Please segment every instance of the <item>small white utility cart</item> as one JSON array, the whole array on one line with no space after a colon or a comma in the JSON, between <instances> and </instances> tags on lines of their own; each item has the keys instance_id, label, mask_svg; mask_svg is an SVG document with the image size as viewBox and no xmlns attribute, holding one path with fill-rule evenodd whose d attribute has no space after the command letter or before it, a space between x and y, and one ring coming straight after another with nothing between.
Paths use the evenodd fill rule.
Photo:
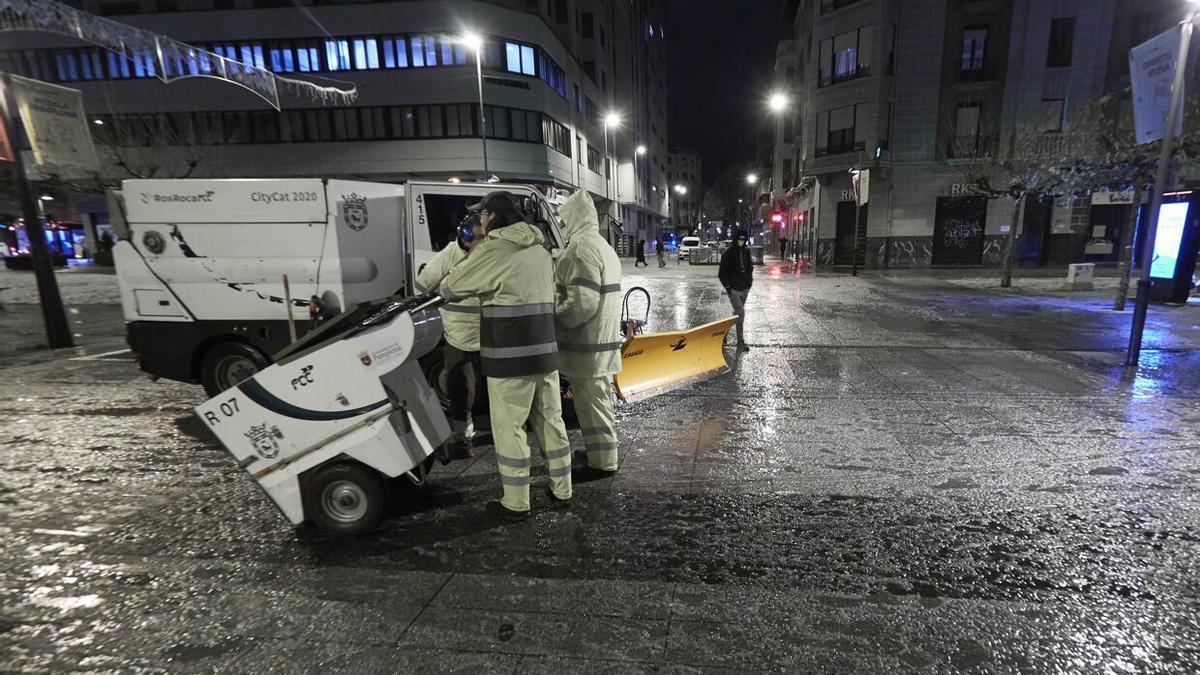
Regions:
<instances>
[{"instance_id":1,"label":"small white utility cart","mask_svg":"<svg viewBox=\"0 0 1200 675\"><path fill-rule=\"evenodd\" d=\"M324 530L343 535L359 535L374 528L384 513L386 479L404 476L421 485L434 461L434 453L451 433L438 399L423 374L417 360L438 346L442 331L436 295L365 302L348 310L273 357L274 364L196 408L197 414L293 524L309 521Z\"/></svg>"}]
</instances>

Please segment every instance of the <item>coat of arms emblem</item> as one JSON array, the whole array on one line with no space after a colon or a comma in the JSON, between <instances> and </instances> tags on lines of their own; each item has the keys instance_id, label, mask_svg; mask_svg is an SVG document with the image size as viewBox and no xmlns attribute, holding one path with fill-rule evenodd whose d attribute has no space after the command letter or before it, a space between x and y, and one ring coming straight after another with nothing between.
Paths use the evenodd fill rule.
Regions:
<instances>
[{"instance_id":1,"label":"coat of arms emblem","mask_svg":"<svg viewBox=\"0 0 1200 675\"><path fill-rule=\"evenodd\" d=\"M267 459L275 458L279 453L280 448L277 439L283 439L283 434L276 425L268 427L267 422L259 425L252 425L244 435L250 440L258 454Z\"/></svg>"},{"instance_id":2,"label":"coat of arms emblem","mask_svg":"<svg viewBox=\"0 0 1200 675\"><path fill-rule=\"evenodd\" d=\"M343 215L345 223L353 230L358 231L362 231L367 227L368 223L367 200L365 196L361 196L356 193L342 196L343 200Z\"/></svg>"}]
</instances>

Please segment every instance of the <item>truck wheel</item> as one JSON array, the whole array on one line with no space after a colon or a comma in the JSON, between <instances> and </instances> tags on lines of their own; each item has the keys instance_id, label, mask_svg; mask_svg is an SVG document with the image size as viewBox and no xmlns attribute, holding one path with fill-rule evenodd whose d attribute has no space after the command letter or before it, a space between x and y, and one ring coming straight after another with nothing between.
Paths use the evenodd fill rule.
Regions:
<instances>
[{"instance_id":1,"label":"truck wheel","mask_svg":"<svg viewBox=\"0 0 1200 675\"><path fill-rule=\"evenodd\" d=\"M225 341L212 346L205 354L200 366L200 378L208 396L211 397L235 386L242 381L251 377L270 365L270 360L256 348L246 343L234 341Z\"/></svg>"},{"instance_id":2,"label":"truck wheel","mask_svg":"<svg viewBox=\"0 0 1200 675\"><path fill-rule=\"evenodd\" d=\"M438 398L440 404L444 410L449 408L449 396L447 380L447 374L444 363L444 353L440 345L420 360L421 365L428 383Z\"/></svg>"},{"instance_id":3,"label":"truck wheel","mask_svg":"<svg viewBox=\"0 0 1200 675\"><path fill-rule=\"evenodd\" d=\"M382 518L385 506L385 493L378 474L360 465L339 463L328 465L317 470L305 486L303 498L306 517L321 529L332 534L344 536L358 536L373 530Z\"/></svg>"}]
</instances>

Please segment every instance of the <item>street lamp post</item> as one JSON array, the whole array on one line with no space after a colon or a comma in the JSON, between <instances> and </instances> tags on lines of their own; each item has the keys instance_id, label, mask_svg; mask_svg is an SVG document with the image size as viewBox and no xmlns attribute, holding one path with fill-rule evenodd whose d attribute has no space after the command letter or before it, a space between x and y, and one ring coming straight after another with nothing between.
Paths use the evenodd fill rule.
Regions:
<instances>
[{"instance_id":1,"label":"street lamp post","mask_svg":"<svg viewBox=\"0 0 1200 675\"><path fill-rule=\"evenodd\" d=\"M612 200L611 176L609 156L609 145L608 138L610 129L620 125L620 116L613 112L606 114L603 120L604 150L603 159L606 184L606 190L605 195L607 203L606 209L610 220L608 227L608 232L612 230L612 221L616 219L612 216L613 207ZM611 243L615 243L612 237L606 237Z\"/></svg>"},{"instance_id":2,"label":"street lamp post","mask_svg":"<svg viewBox=\"0 0 1200 675\"><path fill-rule=\"evenodd\" d=\"M604 166L606 182L606 198L611 202L611 177L609 155L609 145L608 140L609 130L620 125L620 117L615 113L609 112L604 119Z\"/></svg>"},{"instance_id":3,"label":"street lamp post","mask_svg":"<svg viewBox=\"0 0 1200 675\"><path fill-rule=\"evenodd\" d=\"M1126 361L1126 366L1134 366L1138 364L1148 308L1152 262L1161 207L1173 153L1177 121L1183 113L1181 106L1186 68L1193 28L1197 15L1195 9L1189 9L1188 14L1181 27L1179 50L1171 91L1170 107L1167 116L1149 211L1149 225L1146 232L1142 256L1142 269L1139 279ZM1193 7L1197 4L1196 0L1190 0Z\"/></svg>"},{"instance_id":4,"label":"street lamp post","mask_svg":"<svg viewBox=\"0 0 1200 675\"><path fill-rule=\"evenodd\" d=\"M635 183L634 196L635 203L640 207L640 177L638 171L638 156L644 156L647 152L647 148L643 145L638 145L635 150L635 153L633 159L634 179Z\"/></svg>"},{"instance_id":5,"label":"street lamp post","mask_svg":"<svg viewBox=\"0 0 1200 675\"><path fill-rule=\"evenodd\" d=\"M783 191L782 161L780 155L780 151L784 138L783 124L784 114L788 110L789 101L787 96L781 92L775 92L768 98L768 108L776 118L776 128L772 167L772 199L777 191Z\"/></svg>"},{"instance_id":6,"label":"street lamp post","mask_svg":"<svg viewBox=\"0 0 1200 675\"><path fill-rule=\"evenodd\" d=\"M458 41L474 51L476 66L478 102L479 106L480 134L482 146L483 169L485 181L488 177L489 170L488 163L486 131L486 122L481 61L481 51L483 44L483 39L479 34L471 32L460 37Z\"/></svg>"},{"instance_id":7,"label":"street lamp post","mask_svg":"<svg viewBox=\"0 0 1200 675\"><path fill-rule=\"evenodd\" d=\"M857 250L859 242L859 225L861 201L860 192L860 186L861 170L858 166L849 170L853 189L853 194L855 202L855 219L853 229L853 237L851 250L852 264L852 276L857 276L858 267L857 260Z\"/></svg>"},{"instance_id":8,"label":"street lamp post","mask_svg":"<svg viewBox=\"0 0 1200 675\"><path fill-rule=\"evenodd\" d=\"M756 198L754 193L759 181L758 177L754 172L747 175L746 180L750 190L750 199L748 203L748 228L753 225L755 204Z\"/></svg>"}]
</instances>

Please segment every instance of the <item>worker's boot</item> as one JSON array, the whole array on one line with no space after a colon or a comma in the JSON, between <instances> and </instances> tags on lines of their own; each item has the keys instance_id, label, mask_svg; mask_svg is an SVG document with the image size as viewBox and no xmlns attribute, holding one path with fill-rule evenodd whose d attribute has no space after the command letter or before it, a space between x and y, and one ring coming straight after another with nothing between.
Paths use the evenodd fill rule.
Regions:
<instances>
[{"instance_id":1,"label":"worker's boot","mask_svg":"<svg viewBox=\"0 0 1200 675\"><path fill-rule=\"evenodd\" d=\"M451 430L451 436L445 445L449 460L466 459L474 458L472 438L468 435L471 430L469 422L462 420L450 420Z\"/></svg>"}]
</instances>

